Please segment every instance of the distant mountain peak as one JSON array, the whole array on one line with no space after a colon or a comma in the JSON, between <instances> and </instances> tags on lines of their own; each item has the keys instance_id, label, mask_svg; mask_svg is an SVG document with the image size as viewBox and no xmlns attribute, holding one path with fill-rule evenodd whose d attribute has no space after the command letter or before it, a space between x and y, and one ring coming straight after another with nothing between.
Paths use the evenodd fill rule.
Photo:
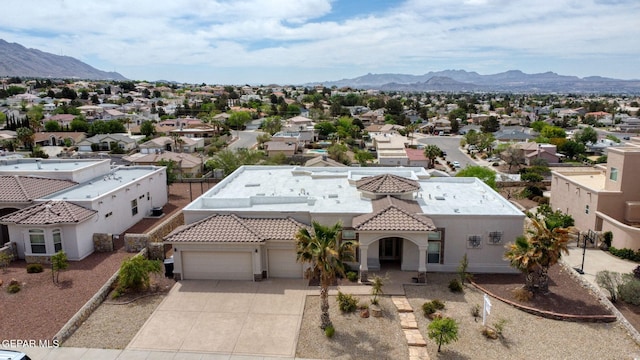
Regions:
<instances>
[{"instance_id":1,"label":"distant mountain peak","mask_svg":"<svg viewBox=\"0 0 640 360\"><path fill-rule=\"evenodd\" d=\"M99 70L79 60L69 56L62 56L49 53L34 49L27 49L23 45L16 43L10 43L0 38L0 76L13 76L28 77L51 78L73 78L93 80L128 80L123 76L116 72L108 72Z\"/></svg>"}]
</instances>

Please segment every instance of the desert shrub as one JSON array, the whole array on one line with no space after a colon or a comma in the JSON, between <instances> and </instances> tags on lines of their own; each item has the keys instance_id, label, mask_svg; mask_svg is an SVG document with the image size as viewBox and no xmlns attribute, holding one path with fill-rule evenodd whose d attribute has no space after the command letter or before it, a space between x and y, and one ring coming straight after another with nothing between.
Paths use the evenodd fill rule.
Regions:
<instances>
[{"instance_id":1,"label":"desert shrub","mask_svg":"<svg viewBox=\"0 0 640 360\"><path fill-rule=\"evenodd\" d=\"M635 278L640 279L640 265L638 266L633 270L633 274Z\"/></svg>"},{"instance_id":2,"label":"desert shrub","mask_svg":"<svg viewBox=\"0 0 640 360\"><path fill-rule=\"evenodd\" d=\"M635 305L640 305L640 281L634 277L629 276L624 283L621 284L618 288L619 297L625 302Z\"/></svg>"},{"instance_id":3,"label":"desert shrub","mask_svg":"<svg viewBox=\"0 0 640 360\"><path fill-rule=\"evenodd\" d=\"M627 248L619 249L615 248L613 246L609 248L609 252L615 256L619 257L623 259L631 260L633 261L640 262L640 250L636 251Z\"/></svg>"},{"instance_id":4,"label":"desert shrub","mask_svg":"<svg viewBox=\"0 0 640 360\"><path fill-rule=\"evenodd\" d=\"M448 288L449 286L450 291L455 292L462 292L463 290L462 284L461 284L459 279L452 279L449 283Z\"/></svg>"},{"instance_id":5,"label":"desert shrub","mask_svg":"<svg viewBox=\"0 0 640 360\"><path fill-rule=\"evenodd\" d=\"M475 304L471 309L471 313L472 315L475 319L476 322L477 320L477 318L480 317L480 310L481 308L479 304Z\"/></svg>"},{"instance_id":6,"label":"desert shrub","mask_svg":"<svg viewBox=\"0 0 640 360\"><path fill-rule=\"evenodd\" d=\"M441 318L433 321L429 324L428 329L428 334L427 334L429 338L435 340L438 345L437 351L440 352L441 350L441 345L445 344L445 345L458 340L458 324L454 319L450 318Z\"/></svg>"},{"instance_id":7,"label":"desert shrub","mask_svg":"<svg viewBox=\"0 0 640 360\"><path fill-rule=\"evenodd\" d=\"M438 299L435 299L431 301L431 302L436 310L443 310L445 307L445 303L442 301Z\"/></svg>"},{"instance_id":8,"label":"desert shrub","mask_svg":"<svg viewBox=\"0 0 640 360\"><path fill-rule=\"evenodd\" d=\"M21 287L19 283L13 283L15 284L10 284L7 289L8 293L14 294L15 293L19 292L21 289Z\"/></svg>"},{"instance_id":9,"label":"desert shrub","mask_svg":"<svg viewBox=\"0 0 640 360\"><path fill-rule=\"evenodd\" d=\"M28 274L29 273L39 273L43 272L43 265L38 263L31 263L33 264L28 264L26 268Z\"/></svg>"},{"instance_id":10,"label":"desert shrub","mask_svg":"<svg viewBox=\"0 0 640 360\"><path fill-rule=\"evenodd\" d=\"M533 296L532 292L526 289L521 287L514 290L513 291L513 295L516 300L524 302L527 302L531 300Z\"/></svg>"},{"instance_id":11,"label":"desert shrub","mask_svg":"<svg viewBox=\"0 0 640 360\"><path fill-rule=\"evenodd\" d=\"M495 322L494 321L493 326L498 336L502 337L503 335L504 329L508 321L502 317Z\"/></svg>"},{"instance_id":12,"label":"desert shrub","mask_svg":"<svg viewBox=\"0 0 640 360\"><path fill-rule=\"evenodd\" d=\"M422 311L423 309L424 316L428 316L436 312L436 309L433 303L431 302L425 302L422 306Z\"/></svg>"},{"instance_id":13,"label":"desert shrub","mask_svg":"<svg viewBox=\"0 0 640 360\"><path fill-rule=\"evenodd\" d=\"M335 328L331 325L330 325L326 327L324 331L326 337L331 338L334 336L335 332Z\"/></svg>"},{"instance_id":14,"label":"desert shrub","mask_svg":"<svg viewBox=\"0 0 640 360\"><path fill-rule=\"evenodd\" d=\"M358 278L358 273L353 271L348 271L346 274L347 279L352 282L356 282Z\"/></svg>"},{"instance_id":15,"label":"desert shrub","mask_svg":"<svg viewBox=\"0 0 640 360\"><path fill-rule=\"evenodd\" d=\"M337 300L339 307L342 312L353 312L357 309L358 305L358 299L353 296L354 295L349 294L345 294L339 291L337 295Z\"/></svg>"},{"instance_id":16,"label":"desert shrub","mask_svg":"<svg viewBox=\"0 0 640 360\"><path fill-rule=\"evenodd\" d=\"M606 270L596 272L596 283L602 288L608 291L610 295L611 301L615 303L618 297L618 289L622 283L622 277L620 273Z\"/></svg>"},{"instance_id":17,"label":"desert shrub","mask_svg":"<svg viewBox=\"0 0 640 360\"><path fill-rule=\"evenodd\" d=\"M118 279L118 289L122 292L127 290L136 291L140 291L149 287L150 283L150 273L160 273L162 268L160 261L149 260L141 256L136 256L124 260L120 268Z\"/></svg>"},{"instance_id":18,"label":"desert shrub","mask_svg":"<svg viewBox=\"0 0 640 360\"><path fill-rule=\"evenodd\" d=\"M7 252L4 252L0 253L0 268L2 268L3 272L7 272L6 271L11 262L13 258L13 256L6 253Z\"/></svg>"},{"instance_id":19,"label":"desert shrub","mask_svg":"<svg viewBox=\"0 0 640 360\"><path fill-rule=\"evenodd\" d=\"M60 272L68 268L68 259L66 254L64 251L60 251L51 257L52 266L52 270L55 275L55 283L59 283L59 276Z\"/></svg>"}]
</instances>

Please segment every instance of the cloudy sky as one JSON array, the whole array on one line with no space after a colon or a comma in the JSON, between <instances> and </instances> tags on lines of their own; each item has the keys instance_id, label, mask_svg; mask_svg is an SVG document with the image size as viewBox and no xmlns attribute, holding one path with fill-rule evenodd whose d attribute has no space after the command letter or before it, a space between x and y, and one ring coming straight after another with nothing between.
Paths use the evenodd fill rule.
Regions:
<instances>
[{"instance_id":1,"label":"cloudy sky","mask_svg":"<svg viewBox=\"0 0 640 360\"><path fill-rule=\"evenodd\" d=\"M412 0L402 1L360 0L50 0L3 1L0 38L54 54L72 56L101 70L116 71L133 80L172 80L182 82L217 84L296 84L351 78L370 73L401 73L418 75L433 71L456 69L492 74L515 69L530 73L551 71L564 75L588 76L596 75L625 79L640 79L640 0Z\"/></svg>"}]
</instances>

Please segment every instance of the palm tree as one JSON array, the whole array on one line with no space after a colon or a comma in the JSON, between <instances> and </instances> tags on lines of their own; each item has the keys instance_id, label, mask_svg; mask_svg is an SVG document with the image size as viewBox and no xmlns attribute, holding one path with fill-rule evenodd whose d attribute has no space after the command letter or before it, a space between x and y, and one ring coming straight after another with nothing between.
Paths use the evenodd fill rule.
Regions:
<instances>
[{"instance_id":1,"label":"palm tree","mask_svg":"<svg viewBox=\"0 0 640 360\"><path fill-rule=\"evenodd\" d=\"M533 292L548 293L548 269L559 261L563 253L568 255L568 250L567 245L569 241L573 236L572 229L566 228L555 228L552 230L548 229L544 220L530 215L530 221L526 231L525 236L518 237L514 243L507 245L507 250L504 257L511 262L511 266L521 271L525 274L525 288Z\"/></svg>"},{"instance_id":2,"label":"palm tree","mask_svg":"<svg viewBox=\"0 0 640 360\"><path fill-rule=\"evenodd\" d=\"M424 153L425 157L429 158L430 159L430 163L429 168L433 168L435 163L435 159L442 154L442 150L436 145L431 144L426 146L425 145Z\"/></svg>"},{"instance_id":3,"label":"palm tree","mask_svg":"<svg viewBox=\"0 0 640 360\"><path fill-rule=\"evenodd\" d=\"M314 221L312 223L313 233L306 228L300 229L296 236L296 241L297 261L309 263L311 266L307 269L305 274L307 278L318 276L320 281L321 317L321 329L323 330L332 325L329 314L328 288L338 275L345 276L345 261L350 261L354 259L354 254L353 249L356 242L340 239L342 225L338 222L332 226L326 226Z\"/></svg>"}]
</instances>

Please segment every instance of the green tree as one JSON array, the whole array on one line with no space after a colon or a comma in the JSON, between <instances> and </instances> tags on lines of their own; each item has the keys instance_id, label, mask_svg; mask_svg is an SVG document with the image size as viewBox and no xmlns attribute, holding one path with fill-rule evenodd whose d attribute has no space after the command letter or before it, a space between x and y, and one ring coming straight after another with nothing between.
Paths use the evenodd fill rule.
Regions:
<instances>
[{"instance_id":1,"label":"green tree","mask_svg":"<svg viewBox=\"0 0 640 360\"><path fill-rule=\"evenodd\" d=\"M21 127L16 129L16 136L18 140L22 143L25 148L32 149L34 143L35 137L34 133L30 128L26 127Z\"/></svg>"},{"instance_id":2,"label":"green tree","mask_svg":"<svg viewBox=\"0 0 640 360\"><path fill-rule=\"evenodd\" d=\"M140 126L140 132L147 137L149 137L153 136L156 132L155 126L153 122L148 120L147 121L143 121Z\"/></svg>"},{"instance_id":3,"label":"green tree","mask_svg":"<svg viewBox=\"0 0 640 360\"><path fill-rule=\"evenodd\" d=\"M354 157L357 162L362 166L366 166L371 160L375 159L375 158L369 151L365 150L356 150L354 154Z\"/></svg>"},{"instance_id":4,"label":"green tree","mask_svg":"<svg viewBox=\"0 0 640 360\"><path fill-rule=\"evenodd\" d=\"M387 113L391 115L396 116L400 115L404 109L402 102L400 100L392 98L387 101L386 106Z\"/></svg>"},{"instance_id":5,"label":"green tree","mask_svg":"<svg viewBox=\"0 0 640 360\"><path fill-rule=\"evenodd\" d=\"M535 121L530 124L530 127L534 130L539 133L541 133L544 127L550 126L550 125L543 121Z\"/></svg>"},{"instance_id":6,"label":"green tree","mask_svg":"<svg viewBox=\"0 0 640 360\"><path fill-rule=\"evenodd\" d=\"M458 172L455 177L475 177L479 179L495 190L497 190L496 177L496 172L488 168L481 166L468 166Z\"/></svg>"},{"instance_id":7,"label":"green tree","mask_svg":"<svg viewBox=\"0 0 640 360\"><path fill-rule=\"evenodd\" d=\"M580 155L584 154L586 150L585 145L579 142L572 140L568 140L558 147L558 151L566 156L570 159L576 159Z\"/></svg>"},{"instance_id":8,"label":"green tree","mask_svg":"<svg viewBox=\"0 0 640 360\"><path fill-rule=\"evenodd\" d=\"M57 132L61 130L60 124L56 121L54 120L49 121L45 122L44 127L46 132Z\"/></svg>"},{"instance_id":9,"label":"green tree","mask_svg":"<svg viewBox=\"0 0 640 360\"><path fill-rule=\"evenodd\" d=\"M206 168L210 170L218 169L222 169L225 177L230 174L241 166L244 165L252 165L257 163L264 159L264 153L260 151L242 148L236 150L224 149L215 154L211 160L207 161Z\"/></svg>"},{"instance_id":10,"label":"green tree","mask_svg":"<svg viewBox=\"0 0 640 360\"><path fill-rule=\"evenodd\" d=\"M64 251L60 251L51 256L52 274L54 284L59 282L59 273L64 270L68 268L68 261L66 253Z\"/></svg>"},{"instance_id":11,"label":"green tree","mask_svg":"<svg viewBox=\"0 0 640 360\"><path fill-rule=\"evenodd\" d=\"M329 157L334 160L349 166L351 162L347 154L348 148L346 145L339 143L333 143L327 150Z\"/></svg>"},{"instance_id":12,"label":"green tree","mask_svg":"<svg viewBox=\"0 0 640 360\"><path fill-rule=\"evenodd\" d=\"M319 131L318 132L320 137L325 138L326 138L331 134L336 132L336 128L334 124L332 122L328 121L323 121L318 123L317 123L314 128Z\"/></svg>"},{"instance_id":13,"label":"green tree","mask_svg":"<svg viewBox=\"0 0 640 360\"><path fill-rule=\"evenodd\" d=\"M444 318L435 319L428 325L428 338L435 340L438 345L438 349L437 352L441 352L441 347L443 344L445 345L458 340L458 325L455 320L451 318L446 317Z\"/></svg>"},{"instance_id":14,"label":"green tree","mask_svg":"<svg viewBox=\"0 0 640 360\"><path fill-rule=\"evenodd\" d=\"M171 185L172 183L176 182L177 178L176 170L181 170L177 167L180 166L173 160L161 159L156 163L160 166L162 166L166 167L166 183L167 185Z\"/></svg>"},{"instance_id":15,"label":"green tree","mask_svg":"<svg viewBox=\"0 0 640 360\"><path fill-rule=\"evenodd\" d=\"M29 120L29 124L30 128L36 131L41 128L42 128L42 126L41 122L44 117L43 108L41 105L35 105L37 106L32 106L27 113L27 117Z\"/></svg>"},{"instance_id":16,"label":"green tree","mask_svg":"<svg viewBox=\"0 0 640 360\"><path fill-rule=\"evenodd\" d=\"M265 118L262 123L261 126L262 131L263 131L271 135L273 135L282 130L282 121L280 117L274 116L270 116L272 117Z\"/></svg>"},{"instance_id":17,"label":"green tree","mask_svg":"<svg viewBox=\"0 0 640 360\"><path fill-rule=\"evenodd\" d=\"M563 253L568 255L568 251L567 244L571 237L570 229L566 228L555 228L552 230L547 227L544 220L530 214L528 225L524 236L519 236L514 243L508 244L505 254L505 258L510 261L511 266L519 270L525 274L525 288L530 291L544 294L548 293L548 272L549 268L557 263L561 257Z\"/></svg>"},{"instance_id":18,"label":"green tree","mask_svg":"<svg viewBox=\"0 0 640 360\"><path fill-rule=\"evenodd\" d=\"M432 144L430 144L424 147L424 154L430 161L429 168L433 168L435 164L435 159L442 154L442 150L436 145Z\"/></svg>"},{"instance_id":19,"label":"green tree","mask_svg":"<svg viewBox=\"0 0 640 360\"><path fill-rule=\"evenodd\" d=\"M89 128L89 123L84 120L80 118L75 118L75 119L71 121L70 126L71 130L77 132L87 132Z\"/></svg>"},{"instance_id":20,"label":"green tree","mask_svg":"<svg viewBox=\"0 0 640 360\"><path fill-rule=\"evenodd\" d=\"M329 308L328 293L329 287L335 280L338 275L345 276L345 262L353 260L354 249L355 243L348 240L340 240L342 226L339 222L331 226L326 226L321 224L314 220L312 223L312 231L306 228L300 229L295 238L296 244L297 262L306 263L310 265L307 269L305 274L307 278L313 278L318 277L320 281L321 317L321 327L324 331L328 326L333 326L329 314Z\"/></svg>"},{"instance_id":21,"label":"green tree","mask_svg":"<svg viewBox=\"0 0 640 360\"><path fill-rule=\"evenodd\" d=\"M238 111L232 113L229 117L226 122L229 127L237 130L238 131L243 129L245 125L251 121L251 113L244 111Z\"/></svg>"},{"instance_id":22,"label":"green tree","mask_svg":"<svg viewBox=\"0 0 640 360\"><path fill-rule=\"evenodd\" d=\"M160 273L162 269L160 261L149 260L141 256L137 255L123 261L120 268L118 276L118 288L119 292L131 291L135 292L144 290L148 288L150 284L150 273Z\"/></svg>"},{"instance_id":23,"label":"green tree","mask_svg":"<svg viewBox=\"0 0 640 360\"><path fill-rule=\"evenodd\" d=\"M542 130L540 134L542 137L550 138L548 139L555 138L566 138L566 134L565 130L560 127L556 126L547 126L542 129Z\"/></svg>"},{"instance_id":24,"label":"green tree","mask_svg":"<svg viewBox=\"0 0 640 360\"><path fill-rule=\"evenodd\" d=\"M495 132L499 130L500 128L500 124L496 117L494 116L490 116L489 118L481 123L482 131L486 133L489 132Z\"/></svg>"},{"instance_id":25,"label":"green tree","mask_svg":"<svg viewBox=\"0 0 640 360\"><path fill-rule=\"evenodd\" d=\"M583 144L591 143L593 144L597 143L598 139L598 135L597 132L591 127L589 126L576 133L575 138L575 140Z\"/></svg>"},{"instance_id":26,"label":"green tree","mask_svg":"<svg viewBox=\"0 0 640 360\"><path fill-rule=\"evenodd\" d=\"M523 152L519 149L514 146L510 146L505 149L501 155L502 159L506 162L509 167L508 171L511 172L514 166L518 168L525 162L525 158Z\"/></svg>"},{"instance_id":27,"label":"green tree","mask_svg":"<svg viewBox=\"0 0 640 360\"><path fill-rule=\"evenodd\" d=\"M479 134L475 130L471 129L463 136L463 138L468 145L477 145L479 140Z\"/></svg>"}]
</instances>

